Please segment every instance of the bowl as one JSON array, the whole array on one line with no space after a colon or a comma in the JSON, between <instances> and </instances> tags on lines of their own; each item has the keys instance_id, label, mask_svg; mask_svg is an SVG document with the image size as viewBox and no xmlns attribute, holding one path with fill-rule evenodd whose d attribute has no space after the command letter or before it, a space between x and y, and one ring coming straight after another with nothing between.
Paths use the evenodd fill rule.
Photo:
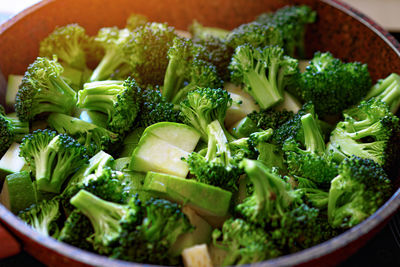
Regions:
<instances>
[{"instance_id":1,"label":"bowl","mask_svg":"<svg viewBox=\"0 0 400 267\"><path fill-rule=\"evenodd\" d=\"M0 102L4 104L6 78L10 74L23 74L29 64L37 57L39 42L58 26L76 22L86 28L89 34L96 34L99 28L107 26L124 26L126 18L132 13L141 13L147 16L153 21L167 22L178 29L186 29L194 18L206 25L231 29L241 24L253 20L260 12L272 11L287 4L308 4L319 13L317 22L309 27L306 35L307 53L310 58L314 51L330 51L337 57L347 61L360 61L368 64L371 75L374 81L393 72L400 73L400 47L393 37L367 17L339 1L333 0L314 1L260 0L256 1L240 0L210 0L206 1L186 0L134 0L71 0L67 1L55 0L44 0L14 17L0 27ZM400 206L400 188L376 213L357 226L330 240L300 252L256 264L256 266L269 266L318 265L329 266L337 264L353 253L384 226ZM104 266L141 266L134 263L113 260L75 248L39 234L26 225L0 204L0 219L7 229L15 235L26 251L47 265L60 266L85 266L89 265ZM400 179L396 179L396 189Z\"/></svg>"}]
</instances>

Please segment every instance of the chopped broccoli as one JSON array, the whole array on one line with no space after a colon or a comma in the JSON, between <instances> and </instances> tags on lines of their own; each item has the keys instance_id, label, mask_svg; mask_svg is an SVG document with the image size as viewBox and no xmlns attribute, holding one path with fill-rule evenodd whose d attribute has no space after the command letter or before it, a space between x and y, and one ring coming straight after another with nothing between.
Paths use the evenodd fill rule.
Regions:
<instances>
[{"instance_id":1,"label":"chopped broccoli","mask_svg":"<svg viewBox=\"0 0 400 267\"><path fill-rule=\"evenodd\" d=\"M64 133L75 138L76 140L87 148L88 154L93 155L102 150L106 150L111 149L111 146L119 140L118 134L112 132L104 128L85 121L79 119L74 117L59 113L53 113L48 117L47 121L50 127L57 131L59 133Z\"/></svg>"},{"instance_id":2,"label":"chopped broccoli","mask_svg":"<svg viewBox=\"0 0 400 267\"><path fill-rule=\"evenodd\" d=\"M253 263L280 256L281 252L275 248L273 243L266 232L263 229L238 218L236 219L230 218L224 222L222 230L215 229L212 235L214 244L226 251L226 255L221 266L239 265Z\"/></svg>"},{"instance_id":3,"label":"chopped broccoli","mask_svg":"<svg viewBox=\"0 0 400 267\"><path fill-rule=\"evenodd\" d=\"M95 39L104 49L104 55L99 63L93 72L90 78L91 82L104 80L109 78L117 69L123 65L127 65L129 60L125 52L124 48L132 39L132 32L126 28L121 30L116 27L112 27L110 28L101 28L98 33Z\"/></svg>"},{"instance_id":4,"label":"chopped broccoli","mask_svg":"<svg viewBox=\"0 0 400 267\"><path fill-rule=\"evenodd\" d=\"M237 84L244 84L244 90L252 96L256 102L262 109L266 109L277 104L283 100L283 91L287 85L295 82L299 72L298 61L285 55L283 49L277 46L269 46L262 48L254 48L246 44L236 48L236 49L229 67L232 81Z\"/></svg>"},{"instance_id":5,"label":"chopped broccoli","mask_svg":"<svg viewBox=\"0 0 400 267\"><path fill-rule=\"evenodd\" d=\"M350 106L358 103L367 93L371 87L371 78L366 64L362 64L357 62L344 63L338 59L334 58L332 54L328 52L324 53L316 52L305 72L301 74L298 84L298 90L297 94L305 101L311 101L315 106L316 113L321 116L338 114Z\"/></svg>"},{"instance_id":6,"label":"chopped broccoli","mask_svg":"<svg viewBox=\"0 0 400 267\"><path fill-rule=\"evenodd\" d=\"M168 51L168 59L169 59L165 74L163 86L162 95L167 101L171 101L177 93L182 87L188 72L191 66L192 62L196 56L197 50L190 39L183 38L179 37L175 37L171 46Z\"/></svg>"},{"instance_id":7,"label":"chopped broccoli","mask_svg":"<svg viewBox=\"0 0 400 267\"><path fill-rule=\"evenodd\" d=\"M235 210L248 221L254 224L264 227L268 225L272 225L283 218L285 213L293 209L297 204L302 202L302 195L291 189L289 184L284 181L281 177L274 173L261 162L247 159L244 159L240 164L254 186L254 193L250 196L246 198L243 202L236 206Z\"/></svg>"},{"instance_id":8,"label":"chopped broccoli","mask_svg":"<svg viewBox=\"0 0 400 267\"><path fill-rule=\"evenodd\" d=\"M134 79L129 78L125 81L115 81L111 80L85 83L83 90L79 90L77 107L83 108L104 113L108 116L108 129L116 133L123 134L132 129L134 121L139 111L139 93L141 89L139 88Z\"/></svg>"},{"instance_id":9,"label":"chopped broccoli","mask_svg":"<svg viewBox=\"0 0 400 267\"><path fill-rule=\"evenodd\" d=\"M59 207L59 199L56 197L47 201L43 201L38 204L34 204L30 207L22 212L17 216L24 221L34 229L40 233L46 236L52 236L56 238L59 233L59 229L57 221L61 214Z\"/></svg>"},{"instance_id":10,"label":"chopped broccoli","mask_svg":"<svg viewBox=\"0 0 400 267\"><path fill-rule=\"evenodd\" d=\"M217 70L218 75L222 80L226 82L230 80L230 74L228 69L229 63L230 65L231 58L235 50L227 44L226 40L222 40L218 38L214 37L209 37L205 39L194 38L193 41L195 45L200 46L198 57L200 59L209 62L215 66Z\"/></svg>"},{"instance_id":11,"label":"chopped broccoli","mask_svg":"<svg viewBox=\"0 0 400 267\"><path fill-rule=\"evenodd\" d=\"M216 89L206 88L199 88L190 92L189 92L186 99L180 103L180 106L183 119L185 123L194 127L200 132L203 140L208 142L208 132L207 128L209 124L215 120L217 120L223 128L226 136L230 142L231 137L224 127L223 127L227 109L231 106L232 100L228 92L220 88Z\"/></svg>"},{"instance_id":12,"label":"chopped broccoli","mask_svg":"<svg viewBox=\"0 0 400 267\"><path fill-rule=\"evenodd\" d=\"M4 108L0 104L0 141L1 145L0 149L0 153L8 149L13 142L17 142L21 141L24 136L29 133L29 123L21 121L16 118L8 117L4 112Z\"/></svg>"},{"instance_id":13,"label":"chopped broccoli","mask_svg":"<svg viewBox=\"0 0 400 267\"><path fill-rule=\"evenodd\" d=\"M179 109L175 109L173 104L169 102L163 97L162 97L161 93L157 87L155 88L150 86L141 90L139 102L140 106L139 112L135 121L135 125L142 127L147 127L158 122L168 121L171 122L181 122L180 113Z\"/></svg>"},{"instance_id":14,"label":"chopped broccoli","mask_svg":"<svg viewBox=\"0 0 400 267\"><path fill-rule=\"evenodd\" d=\"M290 119L284 123L276 129L274 131L272 139L275 144L282 146L287 139L291 138L300 143L303 144L305 139L302 125L301 121L301 117L306 114L310 112L313 116L315 115L314 110L314 105L309 102L303 105L303 106L294 117Z\"/></svg>"},{"instance_id":15,"label":"chopped broccoli","mask_svg":"<svg viewBox=\"0 0 400 267\"><path fill-rule=\"evenodd\" d=\"M373 97L378 99L386 103L390 108L390 110L394 115L398 109L400 105L400 75L396 74L397 73L392 73L387 77L378 81L370 90L364 99L367 100Z\"/></svg>"},{"instance_id":16,"label":"chopped broccoli","mask_svg":"<svg viewBox=\"0 0 400 267\"><path fill-rule=\"evenodd\" d=\"M78 210L74 210L67 218L65 222L63 227L60 232L57 239L60 241L64 242L76 247L89 251L93 250L92 244L87 240L93 235L94 231L92 225L89 219Z\"/></svg>"},{"instance_id":17,"label":"chopped broccoli","mask_svg":"<svg viewBox=\"0 0 400 267\"><path fill-rule=\"evenodd\" d=\"M61 77L63 69L61 65L55 60L51 60L46 58L38 57L28 68L25 73L16 96L16 102L15 107L18 117L22 121L31 121L38 115L49 112L55 112L67 114L70 114L74 111L76 102L76 93Z\"/></svg>"},{"instance_id":18,"label":"chopped broccoli","mask_svg":"<svg viewBox=\"0 0 400 267\"><path fill-rule=\"evenodd\" d=\"M238 167L237 161L232 156L228 142L223 130L218 120L211 122L207 127L208 141L207 154L204 156L196 152L192 152L188 157L184 159L188 164L190 173L195 175L195 180L208 184L220 187L230 191L237 191L238 187L239 178L241 171Z\"/></svg>"},{"instance_id":19,"label":"chopped broccoli","mask_svg":"<svg viewBox=\"0 0 400 267\"><path fill-rule=\"evenodd\" d=\"M243 24L236 28L231 31L226 38L228 45L234 49L240 46L247 44L255 48L269 46L283 46L283 41L282 36L280 32L276 27L272 26L265 25L257 22L250 22L252 23Z\"/></svg>"},{"instance_id":20,"label":"chopped broccoli","mask_svg":"<svg viewBox=\"0 0 400 267\"><path fill-rule=\"evenodd\" d=\"M259 111L254 111L246 116L253 121L256 127L257 127L264 130L270 129L268 128L276 129L286 122L294 117L294 113L291 111L284 110L278 111L271 109L263 109Z\"/></svg>"},{"instance_id":21,"label":"chopped broccoli","mask_svg":"<svg viewBox=\"0 0 400 267\"><path fill-rule=\"evenodd\" d=\"M174 243L180 234L190 231L192 227L178 205L165 200L157 199L151 199L145 203L141 203L137 198L133 198L125 205L113 203L103 200L84 190L82 190L71 199L71 203L90 219L94 229L93 241L94 249L100 253L110 255L111 257L138 262L142 262L168 264L175 263L177 259L172 257L168 252L169 247Z\"/></svg>"},{"instance_id":22,"label":"chopped broccoli","mask_svg":"<svg viewBox=\"0 0 400 267\"><path fill-rule=\"evenodd\" d=\"M345 158L354 155L363 158L369 158L381 165L389 172L399 156L399 146L397 145L399 140L399 118L391 113L388 105L382 101L372 98L370 100L361 102L358 106L347 110L344 113L345 119L337 124L330 137L330 143L327 148L328 153L332 153L334 158L337 162L341 162Z\"/></svg>"},{"instance_id":23,"label":"chopped broccoli","mask_svg":"<svg viewBox=\"0 0 400 267\"><path fill-rule=\"evenodd\" d=\"M302 5L300 6L287 6L280 9L272 13L265 13L260 15L256 20L259 23L273 27L277 28L280 32L283 40L283 46L287 54L293 57L297 55L298 57L303 58L305 57L305 39L306 28L307 24L314 23L316 19L316 12L312 10L309 6Z\"/></svg>"},{"instance_id":24,"label":"chopped broccoli","mask_svg":"<svg viewBox=\"0 0 400 267\"><path fill-rule=\"evenodd\" d=\"M35 172L35 177L38 189L46 192L59 193L65 180L80 167L87 162L88 158L85 147L78 143L77 141L65 134L60 134L58 135L53 131L47 130L39 130L35 131L31 134L25 136L20 146L20 156L25 158L26 162L30 165L31 169Z\"/></svg>"},{"instance_id":25,"label":"chopped broccoli","mask_svg":"<svg viewBox=\"0 0 400 267\"><path fill-rule=\"evenodd\" d=\"M344 160L339 166L339 175L332 180L329 192L328 209L328 219L332 227L337 228L349 228L358 224L371 215L381 206L392 193L392 187L389 179L384 170L379 165L370 159L364 159L354 156Z\"/></svg>"},{"instance_id":26,"label":"chopped broccoli","mask_svg":"<svg viewBox=\"0 0 400 267\"><path fill-rule=\"evenodd\" d=\"M337 166L329 155L324 154L326 149L324 139L315 119L313 118L312 114L309 113L302 116L301 120L304 136L305 149L302 149L300 144L291 138L285 141L283 148L285 152L288 169L290 175L294 175L310 179L318 184L322 186L328 186L330 182L337 174Z\"/></svg>"},{"instance_id":27,"label":"chopped broccoli","mask_svg":"<svg viewBox=\"0 0 400 267\"><path fill-rule=\"evenodd\" d=\"M87 69L86 61L85 48L86 44L89 40L89 36L86 36L85 29L77 24L70 24L62 27L57 27L51 34L41 41L40 45L39 56L42 57L53 58L54 54L63 63L71 67L81 70Z\"/></svg>"},{"instance_id":28,"label":"chopped broccoli","mask_svg":"<svg viewBox=\"0 0 400 267\"><path fill-rule=\"evenodd\" d=\"M154 85L162 85L167 67L168 63L167 53L172 44L173 40L176 36L174 28L169 26L165 23L156 23L148 23L135 29L133 33L133 37L130 42L127 43L124 48L125 54L132 71L131 75L134 77L141 86Z\"/></svg>"}]
</instances>

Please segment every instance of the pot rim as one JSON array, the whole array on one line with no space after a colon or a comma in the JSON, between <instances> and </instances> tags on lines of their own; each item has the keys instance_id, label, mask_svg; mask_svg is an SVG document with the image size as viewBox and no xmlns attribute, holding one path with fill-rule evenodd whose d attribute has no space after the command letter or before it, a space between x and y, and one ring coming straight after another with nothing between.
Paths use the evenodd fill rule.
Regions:
<instances>
[{"instance_id":1,"label":"pot rim","mask_svg":"<svg viewBox=\"0 0 400 267\"><path fill-rule=\"evenodd\" d=\"M254 264L251 266L290 266L304 264L310 261L331 253L351 243L360 238L377 227L383 222L387 222L392 215L400 208L400 187L385 204L380 207L375 213L358 225L331 239L305 250L266 261ZM7 228L12 228L21 235L27 236L33 241L59 254L87 265L104 266L144 266L141 264L113 259L93 253L85 251L67 244L60 242L53 238L44 236L35 231L2 205L0 203L0 219L6 224ZM400 60L400 44L386 31L365 15L339 0L320 0L352 17L366 26L395 51ZM42 0L42 1L24 10L11 18L0 26L0 35L8 30L21 20L50 3L57 0ZM146 266L156 266L150 265L146 264Z\"/></svg>"}]
</instances>

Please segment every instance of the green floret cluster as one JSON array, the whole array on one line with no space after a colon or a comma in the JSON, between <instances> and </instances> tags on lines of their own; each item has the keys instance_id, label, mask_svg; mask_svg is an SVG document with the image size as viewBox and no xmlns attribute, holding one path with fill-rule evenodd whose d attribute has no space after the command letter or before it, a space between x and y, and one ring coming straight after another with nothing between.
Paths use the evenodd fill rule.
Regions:
<instances>
[{"instance_id":1,"label":"green floret cluster","mask_svg":"<svg viewBox=\"0 0 400 267\"><path fill-rule=\"evenodd\" d=\"M274 12L265 13L231 30L208 26L194 20L186 34L165 23L153 22L141 14L131 14L123 28L103 27L93 37L81 25L73 24L58 27L39 43L39 56L28 67L19 86L15 86L15 113L0 106L0 180L3 184L0 201L30 226L42 234L87 251L115 259L143 264L182 265L199 266L190 256L209 255L214 266L254 264L300 251L324 242L361 223L377 211L393 193L400 157L400 122L396 113L400 105L400 74L393 73L373 84L369 70L375 68L359 62L343 61L329 52L308 51L306 37L307 27L317 20L317 14L310 6L285 6ZM306 53L315 52L304 71L300 71L299 62Z\"/></svg>"}]
</instances>

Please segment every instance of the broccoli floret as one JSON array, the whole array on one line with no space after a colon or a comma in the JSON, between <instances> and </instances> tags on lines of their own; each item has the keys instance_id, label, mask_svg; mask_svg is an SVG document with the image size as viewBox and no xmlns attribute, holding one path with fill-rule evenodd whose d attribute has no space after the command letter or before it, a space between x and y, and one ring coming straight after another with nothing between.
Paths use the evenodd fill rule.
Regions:
<instances>
[{"instance_id":1,"label":"broccoli floret","mask_svg":"<svg viewBox=\"0 0 400 267\"><path fill-rule=\"evenodd\" d=\"M23 211L17 216L24 221L34 229L43 235L57 237L59 233L59 229L57 221L61 214L59 207L59 199L56 197L47 201L43 201L37 204L33 204L32 206L27 209Z\"/></svg>"},{"instance_id":2,"label":"broccoli floret","mask_svg":"<svg viewBox=\"0 0 400 267\"><path fill-rule=\"evenodd\" d=\"M100 253L109 255L114 258L139 262L166 264L174 264L177 259L172 257L168 252L169 247L174 243L180 234L190 231L192 227L178 205L165 200L157 199L151 199L143 204L135 197L130 200L128 204L123 205L110 202L103 200L84 190L82 190L71 199L71 203L90 219L94 229L94 234L92 238L93 245L96 251Z\"/></svg>"},{"instance_id":3,"label":"broccoli floret","mask_svg":"<svg viewBox=\"0 0 400 267\"><path fill-rule=\"evenodd\" d=\"M390 111L394 114L396 113L400 105L400 77L397 73L392 73L387 77L378 81L370 90L364 100L368 100L373 97L382 101L386 103L390 107Z\"/></svg>"},{"instance_id":4,"label":"broccoli floret","mask_svg":"<svg viewBox=\"0 0 400 267\"><path fill-rule=\"evenodd\" d=\"M132 38L132 32L127 29L121 29L121 30L116 27L109 28L104 28L100 29L95 40L98 43L103 47L104 51L104 55L99 63L93 72L90 78L90 82L105 80L109 78L117 69L124 65L128 64L129 59L125 52L124 48L127 43L131 42Z\"/></svg>"},{"instance_id":5,"label":"broccoli floret","mask_svg":"<svg viewBox=\"0 0 400 267\"><path fill-rule=\"evenodd\" d=\"M129 30L133 31L139 27L144 26L147 22L148 24L148 19L146 16L139 14L131 14L127 19L125 28L129 29Z\"/></svg>"},{"instance_id":6,"label":"broccoli floret","mask_svg":"<svg viewBox=\"0 0 400 267\"><path fill-rule=\"evenodd\" d=\"M231 141L231 136L223 126L227 109L232 105L232 100L229 94L226 90L220 88L216 89L206 88L199 88L190 92L189 92L186 99L180 103L180 107L183 119L185 123L194 127L200 132L203 140L207 142L208 140L208 132L207 128L209 124L215 120L218 120L223 129L228 140Z\"/></svg>"},{"instance_id":7,"label":"broccoli floret","mask_svg":"<svg viewBox=\"0 0 400 267\"><path fill-rule=\"evenodd\" d=\"M305 72L301 74L298 86L298 94L303 100L312 102L315 106L316 113L321 116L328 115L334 115L339 113L350 106L358 103L367 93L371 87L371 78L366 64L362 64L357 62L344 63L338 59L334 58L332 54L328 52L324 53L316 52Z\"/></svg>"},{"instance_id":8,"label":"broccoli floret","mask_svg":"<svg viewBox=\"0 0 400 267\"><path fill-rule=\"evenodd\" d=\"M163 199L157 199L151 198L143 204L142 210L143 214L143 219L137 224L136 228L132 228L132 223L128 221L121 222L121 226L123 230L117 246L113 251L111 257L131 261L142 263L143 262L152 264L175 265L179 264L179 259L170 251L170 247L173 245L180 235L192 231L193 227L179 205Z\"/></svg>"},{"instance_id":9,"label":"broccoli floret","mask_svg":"<svg viewBox=\"0 0 400 267\"><path fill-rule=\"evenodd\" d=\"M162 96L160 91L157 87L155 88L150 86L145 89L141 90L139 102L140 103L140 107L138 115L135 121L135 125L142 127L147 127L158 122L166 121L173 122L181 122L180 113L179 109L175 109L173 104L169 102Z\"/></svg>"},{"instance_id":10,"label":"broccoli floret","mask_svg":"<svg viewBox=\"0 0 400 267\"><path fill-rule=\"evenodd\" d=\"M25 135L29 133L29 122L23 122L16 118L8 117L4 112L4 108L0 104L0 142L1 144L0 153L8 149L13 142L19 142Z\"/></svg>"},{"instance_id":11,"label":"broccoli floret","mask_svg":"<svg viewBox=\"0 0 400 267\"><path fill-rule=\"evenodd\" d=\"M221 28L215 27L210 27L204 26L201 24L196 20L195 19L189 27L189 31L192 35L194 39L206 40L212 38L225 39L229 33L229 31Z\"/></svg>"},{"instance_id":12,"label":"broccoli floret","mask_svg":"<svg viewBox=\"0 0 400 267\"><path fill-rule=\"evenodd\" d=\"M389 179L382 167L370 159L364 159L354 156L344 160L339 166L339 175L332 180L329 192L328 213L328 217L330 225L335 228L349 228L358 224L371 215L381 206L392 193L392 187Z\"/></svg>"},{"instance_id":13,"label":"broccoli floret","mask_svg":"<svg viewBox=\"0 0 400 267\"><path fill-rule=\"evenodd\" d=\"M302 125L301 120L302 116L309 113L315 116L314 109L314 105L309 102L303 105L303 106L294 117L285 122L281 126L274 130L273 137L272 136L273 143L278 144L276 145L282 146L287 139L291 138L300 143L303 144L305 139Z\"/></svg>"},{"instance_id":14,"label":"broccoli floret","mask_svg":"<svg viewBox=\"0 0 400 267\"><path fill-rule=\"evenodd\" d=\"M63 70L62 66L55 60L51 60L46 58L38 57L28 68L25 73L16 96L16 102L15 107L18 117L21 121L30 121L38 115L49 112L56 112L66 114L71 114L75 108L76 100L76 93L61 77Z\"/></svg>"},{"instance_id":15,"label":"broccoli floret","mask_svg":"<svg viewBox=\"0 0 400 267\"><path fill-rule=\"evenodd\" d=\"M74 210L68 217L64 223L64 225L60 232L58 236L58 240L67 243L71 245L88 251L92 251L93 249L92 243L87 240L94 232L92 225L89 219L83 214L79 210Z\"/></svg>"},{"instance_id":16,"label":"broccoli floret","mask_svg":"<svg viewBox=\"0 0 400 267\"><path fill-rule=\"evenodd\" d=\"M372 98L370 100L361 102L358 106L347 110L344 113L345 119L337 124L335 130L331 133L330 142L327 148L328 152L333 154L334 158L337 162L341 162L345 158L354 155L363 158L369 158L381 165L389 172L399 156L399 146L397 145L399 140L399 118L391 113L388 105L382 101Z\"/></svg>"},{"instance_id":17,"label":"broccoli floret","mask_svg":"<svg viewBox=\"0 0 400 267\"><path fill-rule=\"evenodd\" d=\"M42 191L55 193L59 193L62 185L66 179L80 167L87 162L88 158L85 147L72 138L65 134L61 134L57 135L57 133L46 129L47 130L39 130L35 131L31 134L25 136L20 146L20 156L25 158L26 161L30 166L33 172L35 172L35 177L37 184L37 188Z\"/></svg>"},{"instance_id":18,"label":"broccoli floret","mask_svg":"<svg viewBox=\"0 0 400 267\"><path fill-rule=\"evenodd\" d=\"M194 175L196 180L200 182L220 187L230 191L237 191L239 177L242 172L238 167L238 163L232 156L228 142L228 141L218 120L211 122L207 127L208 139L207 154L204 156L196 152L192 152L185 160L188 164L190 173Z\"/></svg>"},{"instance_id":19,"label":"broccoli floret","mask_svg":"<svg viewBox=\"0 0 400 267\"><path fill-rule=\"evenodd\" d=\"M222 231L217 229L212 233L213 241L216 246L226 250L226 255L221 266L239 265L253 263L280 256L281 252L275 248L268 235L262 228L253 225L241 219L236 219L230 218L223 223Z\"/></svg>"},{"instance_id":20,"label":"broccoli floret","mask_svg":"<svg viewBox=\"0 0 400 267\"><path fill-rule=\"evenodd\" d=\"M85 83L83 90L80 90L78 94L78 100L77 107L100 112L102 112L108 116L108 129L116 133L123 134L130 130L133 126L134 121L139 111L139 93L141 89L139 88L134 79L129 78L125 81L111 81L113 80Z\"/></svg>"},{"instance_id":21,"label":"broccoli floret","mask_svg":"<svg viewBox=\"0 0 400 267\"><path fill-rule=\"evenodd\" d=\"M57 113L53 113L48 117L47 121L50 127L57 131L59 133L64 133L69 135L76 139L80 143L86 147L88 151L88 154L93 155L102 150L106 151L111 148L111 146L119 140L118 134L112 132L104 128L68 115Z\"/></svg>"},{"instance_id":22,"label":"broccoli floret","mask_svg":"<svg viewBox=\"0 0 400 267\"><path fill-rule=\"evenodd\" d=\"M183 38L179 37L175 37L171 46L168 51L168 65L165 74L163 86L162 95L167 101L171 101L177 93L183 86L185 79L193 61L196 56L198 49L195 47L190 39Z\"/></svg>"},{"instance_id":23,"label":"broccoli floret","mask_svg":"<svg viewBox=\"0 0 400 267\"><path fill-rule=\"evenodd\" d=\"M279 251L285 254L293 253L313 246L333 237L336 233L331 229L326 221L326 218L322 216L317 208L312 208L304 204L302 204L297 207L285 213L283 218L275 227L275 229L269 232L271 241Z\"/></svg>"},{"instance_id":24,"label":"broccoli floret","mask_svg":"<svg viewBox=\"0 0 400 267\"><path fill-rule=\"evenodd\" d=\"M244 217L248 221L254 224L264 227L268 225L272 225L283 218L285 213L293 209L298 203L302 203L302 195L296 191L292 190L289 184L284 181L280 176L273 172L261 162L247 159L244 159L240 164L254 186L254 193L245 199L241 204L237 205L235 209L237 213Z\"/></svg>"},{"instance_id":25,"label":"broccoli floret","mask_svg":"<svg viewBox=\"0 0 400 267\"><path fill-rule=\"evenodd\" d=\"M305 57L305 36L306 28L307 24L314 23L316 19L316 12L309 7L305 5L299 6L287 6L277 10L273 13L265 13L260 15L256 20L258 22L262 24L277 28L280 32L283 40L283 46L287 54L293 57L297 55L298 57L303 58Z\"/></svg>"},{"instance_id":26,"label":"broccoli floret","mask_svg":"<svg viewBox=\"0 0 400 267\"><path fill-rule=\"evenodd\" d=\"M61 27L57 27L51 34L41 41L40 45L39 56L42 57L53 58L53 55L56 55L59 60L63 63L71 67L81 70L87 69L86 61L85 48L89 39L89 37L86 33L84 28L77 24L71 24Z\"/></svg>"},{"instance_id":27,"label":"broccoli floret","mask_svg":"<svg viewBox=\"0 0 400 267\"><path fill-rule=\"evenodd\" d=\"M329 186L330 182L337 174L337 166L329 155L325 155L326 146L320 130L314 117L309 113L301 117L301 122L305 139L304 144L305 149L302 149L300 144L291 138L285 141L283 148L285 152L287 166L290 175L294 175L310 179L314 182L321 186Z\"/></svg>"},{"instance_id":28,"label":"broccoli floret","mask_svg":"<svg viewBox=\"0 0 400 267\"><path fill-rule=\"evenodd\" d=\"M237 84L244 84L244 90L252 96L256 102L262 109L266 109L277 104L283 100L283 91L287 85L295 82L299 72L298 61L285 55L283 49L277 46L269 46L262 48L254 48L246 44L236 48L236 49L229 67L231 74L231 81Z\"/></svg>"},{"instance_id":29,"label":"broccoli floret","mask_svg":"<svg viewBox=\"0 0 400 267\"><path fill-rule=\"evenodd\" d=\"M234 52L234 48L230 47L227 43L226 40L222 40L218 38L214 37L209 37L205 39L194 38L193 41L195 45L200 46L199 53L197 58L205 61L209 62L216 67L218 75L224 81L230 81L230 73L228 69L229 63L230 65L231 58Z\"/></svg>"},{"instance_id":30,"label":"broccoli floret","mask_svg":"<svg viewBox=\"0 0 400 267\"><path fill-rule=\"evenodd\" d=\"M259 111L254 111L246 116L253 121L256 127L257 127L264 130L270 129L268 128L276 129L286 122L294 117L294 113L292 111L282 110L279 111L271 109L263 109Z\"/></svg>"},{"instance_id":31,"label":"broccoli floret","mask_svg":"<svg viewBox=\"0 0 400 267\"><path fill-rule=\"evenodd\" d=\"M250 22L252 23L243 24L236 28L231 31L226 38L228 45L234 49L235 49L239 46L247 44L255 48L269 46L283 46L283 41L282 36L280 32L276 27L272 26L265 25L257 22Z\"/></svg>"},{"instance_id":32,"label":"broccoli floret","mask_svg":"<svg viewBox=\"0 0 400 267\"><path fill-rule=\"evenodd\" d=\"M133 33L133 37L130 42L126 44L124 48L126 57L132 69L131 77L134 77L141 86L154 85L162 85L167 67L168 63L167 53L172 44L173 40L176 36L174 28L169 26L165 23L148 23L143 26L136 28Z\"/></svg>"}]
</instances>

